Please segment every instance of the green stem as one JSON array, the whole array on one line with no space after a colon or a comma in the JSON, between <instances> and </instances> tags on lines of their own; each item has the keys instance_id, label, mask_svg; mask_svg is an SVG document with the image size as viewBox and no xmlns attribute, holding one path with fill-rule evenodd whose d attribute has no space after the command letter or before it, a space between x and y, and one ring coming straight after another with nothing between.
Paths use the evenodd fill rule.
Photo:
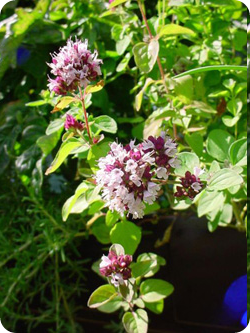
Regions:
<instances>
[{"instance_id":1,"label":"green stem","mask_svg":"<svg viewBox=\"0 0 250 333\"><path fill-rule=\"evenodd\" d=\"M64 293L63 288L60 288L63 300L64 306L66 312L70 323L72 328L72 331L70 332L74 333L76 332L74 320L68 304L66 297Z\"/></svg>"},{"instance_id":2,"label":"green stem","mask_svg":"<svg viewBox=\"0 0 250 333\"><path fill-rule=\"evenodd\" d=\"M80 84L79 86L80 98L81 102L84 115L85 121L87 132L87 133L89 137L90 142L92 142L92 138L91 137L89 125L88 120L86 109L85 107L84 96L81 89Z\"/></svg>"},{"instance_id":3,"label":"green stem","mask_svg":"<svg viewBox=\"0 0 250 333\"><path fill-rule=\"evenodd\" d=\"M201 67L193 69L187 71L177 75L172 78L179 78L184 76L189 75L200 73L208 71L219 70L224 70L247 71L247 66L243 66L225 65L217 65L213 66L209 66Z\"/></svg>"},{"instance_id":4,"label":"green stem","mask_svg":"<svg viewBox=\"0 0 250 333\"><path fill-rule=\"evenodd\" d=\"M15 280L8 290L5 298L1 304L0 303L0 307L4 307L8 301L10 296L11 296L14 289L18 283L22 280L23 280L23 276L29 271L36 262L42 260L46 258L46 253L42 253L37 259L38 260L31 261L29 265L25 267Z\"/></svg>"},{"instance_id":5,"label":"green stem","mask_svg":"<svg viewBox=\"0 0 250 333\"><path fill-rule=\"evenodd\" d=\"M9 257L4 260L5 261L0 262L0 269L3 266L10 260L14 257L15 257L16 254L21 252L26 249L29 245L33 243L43 236L42 234L39 235L29 240L24 244L17 249L14 250L14 254L13 252Z\"/></svg>"},{"instance_id":6,"label":"green stem","mask_svg":"<svg viewBox=\"0 0 250 333\"><path fill-rule=\"evenodd\" d=\"M166 25L165 24L165 10L166 0L163 0L162 9L162 26Z\"/></svg>"}]
</instances>

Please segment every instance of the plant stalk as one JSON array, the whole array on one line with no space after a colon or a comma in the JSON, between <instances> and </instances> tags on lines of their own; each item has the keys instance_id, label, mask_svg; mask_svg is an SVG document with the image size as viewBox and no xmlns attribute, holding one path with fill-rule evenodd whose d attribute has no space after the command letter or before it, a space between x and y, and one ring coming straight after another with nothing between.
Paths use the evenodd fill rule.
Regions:
<instances>
[{"instance_id":1,"label":"plant stalk","mask_svg":"<svg viewBox=\"0 0 250 333\"><path fill-rule=\"evenodd\" d=\"M140 0L138 0L138 3L141 14L145 24L147 30L151 40L155 38L154 37L151 31L145 14L143 8L142 4ZM169 93L168 90L167 85L166 87L165 76L164 72L159 56L157 56L157 62L158 66L161 76L165 90L167 94Z\"/></svg>"},{"instance_id":2,"label":"plant stalk","mask_svg":"<svg viewBox=\"0 0 250 333\"><path fill-rule=\"evenodd\" d=\"M80 85L79 86L80 98L84 114L85 121L87 132L90 142L92 142L92 137L91 137L89 125L88 120L87 113L86 111L84 99L85 97L82 92Z\"/></svg>"},{"instance_id":3,"label":"plant stalk","mask_svg":"<svg viewBox=\"0 0 250 333\"><path fill-rule=\"evenodd\" d=\"M151 40L155 38L152 33L149 26L146 16L146 15L144 12L142 4L140 0L138 0L138 5L143 19L147 30ZM166 84L164 71L162 66L161 61L158 54L157 58L157 62L161 77L166 94L169 94L169 92ZM177 125L173 124L173 132L174 136L176 139L178 138L176 126ZM171 104L171 101L170 102Z\"/></svg>"}]
</instances>

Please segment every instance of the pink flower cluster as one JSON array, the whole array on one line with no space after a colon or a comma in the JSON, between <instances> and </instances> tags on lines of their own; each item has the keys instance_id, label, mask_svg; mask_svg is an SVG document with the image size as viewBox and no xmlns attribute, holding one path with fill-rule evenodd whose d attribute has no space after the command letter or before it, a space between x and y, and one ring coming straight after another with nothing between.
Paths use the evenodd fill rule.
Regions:
<instances>
[{"instance_id":1,"label":"pink flower cluster","mask_svg":"<svg viewBox=\"0 0 250 333\"><path fill-rule=\"evenodd\" d=\"M179 198L183 198L184 199L188 197L192 200L196 197L196 195L200 193L204 186L204 185L200 180L199 175L203 173L203 172L204 171L197 167L195 167L194 170L194 174L192 174L188 170L185 174L185 177L181 178L181 185L183 186L177 186L177 191L174 195Z\"/></svg>"},{"instance_id":2,"label":"pink flower cluster","mask_svg":"<svg viewBox=\"0 0 250 333\"><path fill-rule=\"evenodd\" d=\"M131 270L129 267L132 261L132 256L130 255L119 255L117 256L115 252L110 251L108 255L108 256L103 255L102 258L100 265L100 272L103 276L112 278L110 282L115 286L117 287L120 285L124 284L124 281L129 279L131 276Z\"/></svg>"},{"instance_id":3,"label":"pink flower cluster","mask_svg":"<svg viewBox=\"0 0 250 333\"><path fill-rule=\"evenodd\" d=\"M64 95L68 92L74 91L79 87L77 86L85 87L92 81L96 80L97 76L101 75L100 63L101 65L103 60L97 59L98 54L96 50L93 54L88 48L88 39L83 42L76 39L74 43L70 38L67 42L67 45L61 48L60 49L58 54L52 54L52 63L48 64L51 68L51 73L57 77L54 79L49 78L49 83L48 85L49 89L59 95Z\"/></svg>"},{"instance_id":4,"label":"pink flower cluster","mask_svg":"<svg viewBox=\"0 0 250 333\"><path fill-rule=\"evenodd\" d=\"M74 130L78 130L82 131L84 128L84 124L78 121L72 116L68 114L66 116L66 120L64 124L65 129L68 130L72 129Z\"/></svg>"},{"instance_id":5,"label":"pink flower cluster","mask_svg":"<svg viewBox=\"0 0 250 333\"><path fill-rule=\"evenodd\" d=\"M160 185L156 182L162 179L167 180L172 169L179 166L179 161L176 156L177 152L177 144L163 132L159 138L150 137L141 144L135 145L135 141L131 141L129 145L125 146L114 142L110 145L111 150L107 156L99 159L98 163L99 169L96 175L96 182L103 187L102 196L111 211L115 210L123 216L125 212L132 215L133 219L142 218L144 214L145 203L151 205L159 195Z\"/></svg>"}]
</instances>

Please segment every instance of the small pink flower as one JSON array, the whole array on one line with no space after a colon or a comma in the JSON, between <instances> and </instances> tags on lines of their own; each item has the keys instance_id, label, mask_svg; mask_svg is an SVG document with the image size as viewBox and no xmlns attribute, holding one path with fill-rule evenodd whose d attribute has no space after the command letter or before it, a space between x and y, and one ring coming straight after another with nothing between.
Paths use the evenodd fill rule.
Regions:
<instances>
[{"instance_id":1,"label":"small pink flower","mask_svg":"<svg viewBox=\"0 0 250 333\"><path fill-rule=\"evenodd\" d=\"M120 285L124 284L124 281L129 279L131 276L131 270L129 267L132 261L132 256L130 255L115 255L117 254L111 251L110 251L108 255L108 256L103 255L99 266L99 270L102 276L109 277L111 278L111 282L114 286L118 287Z\"/></svg>"},{"instance_id":2,"label":"small pink flower","mask_svg":"<svg viewBox=\"0 0 250 333\"><path fill-rule=\"evenodd\" d=\"M192 201L196 196L196 195L200 193L204 186L204 184L200 181L201 180L197 177L204 172L200 169L196 167L194 169L194 174L192 174L188 170L185 174L185 177L183 177L179 180L181 180L181 185L183 186L177 186L177 190L175 194L173 194L177 197L181 198L185 198L189 197Z\"/></svg>"},{"instance_id":3,"label":"small pink flower","mask_svg":"<svg viewBox=\"0 0 250 333\"><path fill-rule=\"evenodd\" d=\"M78 130L82 131L84 128L84 124L81 124L83 123L77 121L74 117L68 114L66 116L66 120L64 126L66 130L75 129L73 130Z\"/></svg>"},{"instance_id":4,"label":"small pink flower","mask_svg":"<svg viewBox=\"0 0 250 333\"><path fill-rule=\"evenodd\" d=\"M151 205L157 198L161 187L151 180L168 179L169 174L179 163L176 155L177 151L177 144L169 137L163 133L158 137L151 136L142 143L136 145L135 141L131 141L129 145L124 146L115 142L110 145L111 150L108 155L99 159L98 163L99 169L96 175L96 182L103 187L102 196L111 211L115 210L123 216L126 211L127 215L131 214L134 219L143 218L146 203Z\"/></svg>"}]
</instances>

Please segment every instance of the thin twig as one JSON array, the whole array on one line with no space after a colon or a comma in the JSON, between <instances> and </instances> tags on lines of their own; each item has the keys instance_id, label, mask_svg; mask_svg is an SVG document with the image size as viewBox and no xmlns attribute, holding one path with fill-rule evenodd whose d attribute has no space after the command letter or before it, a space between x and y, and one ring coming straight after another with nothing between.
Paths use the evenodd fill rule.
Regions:
<instances>
[{"instance_id":1,"label":"thin twig","mask_svg":"<svg viewBox=\"0 0 250 333\"><path fill-rule=\"evenodd\" d=\"M89 125L88 120L87 114L85 106L85 102L84 101L85 97L82 92L80 84L79 86L80 98L84 114L85 121L87 132L87 133L89 137L90 142L92 142L92 138L91 137Z\"/></svg>"}]
</instances>

